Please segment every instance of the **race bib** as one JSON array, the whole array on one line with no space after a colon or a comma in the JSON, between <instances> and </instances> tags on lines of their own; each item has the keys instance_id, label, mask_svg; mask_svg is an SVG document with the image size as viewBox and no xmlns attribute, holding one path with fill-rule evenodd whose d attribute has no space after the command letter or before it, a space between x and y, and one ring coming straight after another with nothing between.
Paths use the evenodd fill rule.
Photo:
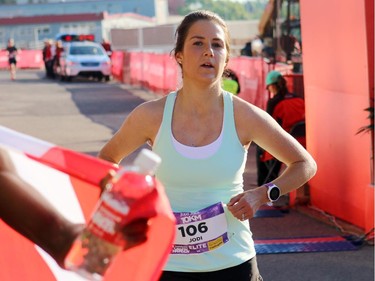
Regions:
<instances>
[{"instance_id":1,"label":"race bib","mask_svg":"<svg viewBox=\"0 0 375 281\"><path fill-rule=\"evenodd\" d=\"M223 204L220 202L196 212L188 212L174 213L176 220L176 239L172 249L171 254L198 254L214 250L223 245L229 241L227 227L226 217L224 211Z\"/></svg>"}]
</instances>

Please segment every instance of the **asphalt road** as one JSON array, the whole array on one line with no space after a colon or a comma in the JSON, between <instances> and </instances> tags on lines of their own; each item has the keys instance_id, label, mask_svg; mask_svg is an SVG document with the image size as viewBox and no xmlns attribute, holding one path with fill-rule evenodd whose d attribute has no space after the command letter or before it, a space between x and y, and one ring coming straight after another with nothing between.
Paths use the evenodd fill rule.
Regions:
<instances>
[{"instance_id":1,"label":"asphalt road","mask_svg":"<svg viewBox=\"0 0 375 281\"><path fill-rule=\"evenodd\" d=\"M0 124L11 129L18 131L63 147L92 155L96 155L99 150L120 126L128 113L145 100L135 95L138 92L133 90L133 94L123 85L114 81L107 83L83 79L68 82L46 79L43 70L18 70L16 81L10 81L8 71L2 70L0 74Z\"/></svg>"},{"instance_id":2,"label":"asphalt road","mask_svg":"<svg viewBox=\"0 0 375 281\"><path fill-rule=\"evenodd\" d=\"M41 139L48 142L94 156L119 127L126 116L134 107L150 97L149 93L112 81L108 83L84 80L78 80L70 83L45 79L43 70L18 70L16 81L11 81L7 71L3 70L0 73L0 125ZM265 281L374 281L374 247L366 245L355 251L275 254L258 255L258 264L262 275ZM255 239L329 236L342 234L335 228L321 220L292 209L288 214L278 217L254 218L250 222ZM251 147L244 181L251 187L255 184L255 166L252 147ZM131 161L137 151L127 160Z\"/></svg>"}]
</instances>

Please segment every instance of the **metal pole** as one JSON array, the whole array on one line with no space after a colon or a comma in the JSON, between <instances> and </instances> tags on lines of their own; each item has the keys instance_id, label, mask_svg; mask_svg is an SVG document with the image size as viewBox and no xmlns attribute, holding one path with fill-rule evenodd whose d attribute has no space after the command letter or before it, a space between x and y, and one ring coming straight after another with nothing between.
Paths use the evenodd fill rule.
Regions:
<instances>
[{"instance_id":1,"label":"metal pole","mask_svg":"<svg viewBox=\"0 0 375 281\"><path fill-rule=\"evenodd\" d=\"M34 49L36 49L38 45L39 41L38 31L38 27L37 27L33 29L34 33Z\"/></svg>"}]
</instances>

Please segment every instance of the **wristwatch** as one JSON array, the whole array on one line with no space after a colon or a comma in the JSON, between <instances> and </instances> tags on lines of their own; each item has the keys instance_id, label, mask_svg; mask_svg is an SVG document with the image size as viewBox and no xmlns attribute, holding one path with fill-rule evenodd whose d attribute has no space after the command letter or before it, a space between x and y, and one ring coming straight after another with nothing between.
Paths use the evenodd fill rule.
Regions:
<instances>
[{"instance_id":1,"label":"wristwatch","mask_svg":"<svg viewBox=\"0 0 375 281\"><path fill-rule=\"evenodd\" d=\"M267 193L269 201L272 202L273 202L279 199L281 194L280 189L278 186L272 183L266 183L265 185L268 189Z\"/></svg>"}]
</instances>

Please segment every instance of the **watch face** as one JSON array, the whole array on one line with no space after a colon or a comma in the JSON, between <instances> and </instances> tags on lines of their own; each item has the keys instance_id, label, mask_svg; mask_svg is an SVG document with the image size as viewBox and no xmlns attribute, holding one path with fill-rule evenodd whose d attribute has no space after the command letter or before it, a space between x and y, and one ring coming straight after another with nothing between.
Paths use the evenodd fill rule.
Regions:
<instances>
[{"instance_id":1,"label":"watch face","mask_svg":"<svg viewBox=\"0 0 375 281\"><path fill-rule=\"evenodd\" d=\"M270 190L269 195L271 200L273 200L273 201L278 199L280 195L280 191L279 188L275 187L272 187Z\"/></svg>"}]
</instances>

